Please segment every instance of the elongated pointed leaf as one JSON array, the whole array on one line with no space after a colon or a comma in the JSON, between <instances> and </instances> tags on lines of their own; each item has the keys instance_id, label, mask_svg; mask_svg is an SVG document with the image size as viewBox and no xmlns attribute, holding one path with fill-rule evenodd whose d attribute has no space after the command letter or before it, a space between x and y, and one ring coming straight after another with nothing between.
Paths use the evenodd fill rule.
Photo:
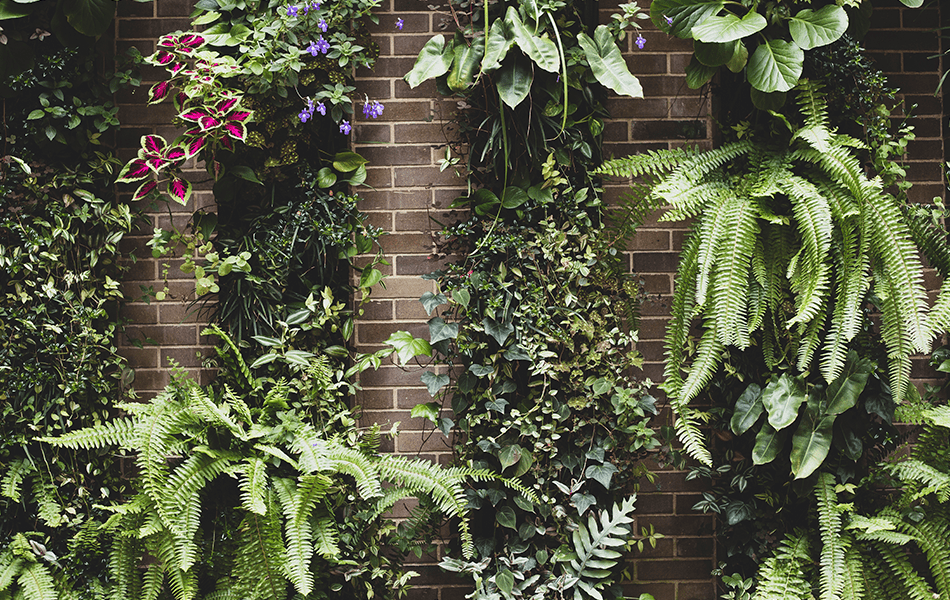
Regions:
<instances>
[{"instance_id":1,"label":"elongated pointed leaf","mask_svg":"<svg viewBox=\"0 0 950 600\"><path fill-rule=\"evenodd\" d=\"M702 42L713 43L719 43L735 41L754 34L764 29L767 25L766 18L756 11L751 10L742 19L731 13L721 16L710 16L692 28L691 33L693 38Z\"/></svg>"},{"instance_id":2,"label":"elongated pointed leaf","mask_svg":"<svg viewBox=\"0 0 950 600\"><path fill-rule=\"evenodd\" d=\"M533 81L533 72L529 61L522 56L510 58L498 72L496 79L496 87L500 98L504 104L511 108L515 108L523 102L530 92Z\"/></svg>"},{"instance_id":3,"label":"elongated pointed leaf","mask_svg":"<svg viewBox=\"0 0 950 600\"><path fill-rule=\"evenodd\" d=\"M410 72L406 74L404 78L411 88L415 88L424 81L441 76L451 68L454 55L454 45L445 46L445 37L441 34L435 34L424 46Z\"/></svg>"},{"instance_id":4,"label":"elongated pointed leaf","mask_svg":"<svg viewBox=\"0 0 950 600\"><path fill-rule=\"evenodd\" d=\"M840 38L847 30L849 21L847 14L843 8L832 3L816 11L809 9L803 9L789 19L789 30L794 41L800 48L807 50L829 44Z\"/></svg>"},{"instance_id":5,"label":"elongated pointed leaf","mask_svg":"<svg viewBox=\"0 0 950 600\"><path fill-rule=\"evenodd\" d=\"M756 437L752 455L753 463L757 465L767 464L774 460L784 446L788 430L777 431L767 422L765 422Z\"/></svg>"},{"instance_id":6,"label":"elongated pointed leaf","mask_svg":"<svg viewBox=\"0 0 950 600\"><path fill-rule=\"evenodd\" d=\"M490 27L486 41L486 50L482 60L482 68L484 72L488 72L499 69L508 52L514 43L514 36L507 23L504 19L495 19Z\"/></svg>"},{"instance_id":7,"label":"elongated pointed leaf","mask_svg":"<svg viewBox=\"0 0 950 600\"><path fill-rule=\"evenodd\" d=\"M815 414L816 410L811 406L806 411L805 417L793 436L790 459L792 472L796 479L800 479L808 477L822 464L829 453L832 441L835 415L820 418Z\"/></svg>"},{"instance_id":8,"label":"elongated pointed leaf","mask_svg":"<svg viewBox=\"0 0 950 600\"><path fill-rule=\"evenodd\" d=\"M764 92L785 92L790 90L797 84L803 70L804 52L797 44L779 39L773 39L758 46L749 61L747 71L749 82L754 88Z\"/></svg>"},{"instance_id":9,"label":"elongated pointed leaf","mask_svg":"<svg viewBox=\"0 0 950 600\"><path fill-rule=\"evenodd\" d=\"M781 430L792 424L797 418L802 403L807 399L804 380L800 377L793 377L786 373L776 380L771 382L762 392L762 402L768 414L768 423L777 430Z\"/></svg>"},{"instance_id":10,"label":"elongated pointed leaf","mask_svg":"<svg viewBox=\"0 0 950 600\"><path fill-rule=\"evenodd\" d=\"M505 19L514 37L515 42L522 51L541 69L553 73L558 72L560 65L560 59L556 44L549 38L542 37L532 34L520 19L517 10L513 7L509 7Z\"/></svg>"},{"instance_id":11,"label":"elongated pointed leaf","mask_svg":"<svg viewBox=\"0 0 950 600\"><path fill-rule=\"evenodd\" d=\"M845 368L841 375L829 385L825 392L824 415L838 415L855 406L866 385L868 378L874 367L870 361L860 359L854 350L849 352Z\"/></svg>"},{"instance_id":12,"label":"elongated pointed leaf","mask_svg":"<svg viewBox=\"0 0 950 600\"><path fill-rule=\"evenodd\" d=\"M764 410L764 405L761 398L762 394L761 386L752 382L743 392L737 401L730 424L731 430L737 435L741 435L754 425Z\"/></svg>"},{"instance_id":13,"label":"elongated pointed leaf","mask_svg":"<svg viewBox=\"0 0 950 600\"><path fill-rule=\"evenodd\" d=\"M610 32L606 26L600 24L595 31L593 40L582 31L577 37L578 41L584 51L587 60L596 79L603 85L619 95L637 98L643 97L643 91L639 80L631 74Z\"/></svg>"},{"instance_id":14,"label":"elongated pointed leaf","mask_svg":"<svg viewBox=\"0 0 950 600\"><path fill-rule=\"evenodd\" d=\"M724 6L724 0L653 0L650 9L651 20L659 28L681 38L688 39L692 37L692 28L707 18L718 14Z\"/></svg>"}]
</instances>

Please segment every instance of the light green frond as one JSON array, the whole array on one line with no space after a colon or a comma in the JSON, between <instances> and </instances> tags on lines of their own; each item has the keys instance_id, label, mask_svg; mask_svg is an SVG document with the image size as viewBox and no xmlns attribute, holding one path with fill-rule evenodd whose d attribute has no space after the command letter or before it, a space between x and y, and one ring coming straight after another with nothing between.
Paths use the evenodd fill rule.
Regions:
<instances>
[{"instance_id":1,"label":"light green frond","mask_svg":"<svg viewBox=\"0 0 950 600\"><path fill-rule=\"evenodd\" d=\"M246 516L239 527L239 544L235 556L235 573L238 579L236 589L245 597L263 600L286 600L287 581L284 575L285 551L282 538L279 510L272 493L268 493L265 498L266 512L262 515L251 513Z\"/></svg>"},{"instance_id":2,"label":"light green frond","mask_svg":"<svg viewBox=\"0 0 950 600\"><path fill-rule=\"evenodd\" d=\"M845 562L845 555L849 545L849 536L842 535L842 521L835 486L835 476L829 473L820 473L815 487L821 543L820 562L820 579L821 600L833 600L838 599L844 586Z\"/></svg>"},{"instance_id":3,"label":"light green frond","mask_svg":"<svg viewBox=\"0 0 950 600\"><path fill-rule=\"evenodd\" d=\"M139 597L139 578L138 565L140 557L138 550L138 541L130 532L135 531L144 519L140 513L129 515L115 515L120 518L122 530L113 537L109 555L109 575L112 583L111 588L111 594L112 600L124 600Z\"/></svg>"},{"instance_id":4,"label":"light green frond","mask_svg":"<svg viewBox=\"0 0 950 600\"><path fill-rule=\"evenodd\" d=\"M697 259L698 271L696 275L695 296L695 303L703 306L706 302L710 278L719 255L719 248L722 243L731 239L734 225L730 212L726 210L727 202L735 196L719 195L714 199L710 200L709 209L701 220L696 235L699 241Z\"/></svg>"},{"instance_id":5,"label":"light green frond","mask_svg":"<svg viewBox=\"0 0 950 600\"><path fill-rule=\"evenodd\" d=\"M861 329L863 318L862 308L868 287L870 266L867 250L868 242L865 236L858 236L854 226L849 222L842 222L839 227L841 238L836 255L832 258L839 264L835 298L830 329L827 335L822 355L820 368L825 381L829 383L835 380L843 369L850 342Z\"/></svg>"},{"instance_id":6,"label":"light green frond","mask_svg":"<svg viewBox=\"0 0 950 600\"><path fill-rule=\"evenodd\" d=\"M828 126L829 118L827 107L827 102L821 88L821 83L815 80L801 79L796 87L796 100L800 110L805 119L805 126L811 128L825 128Z\"/></svg>"},{"instance_id":7,"label":"light green frond","mask_svg":"<svg viewBox=\"0 0 950 600\"><path fill-rule=\"evenodd\" d=\"M898 598L910 600L934 600L934 594L929 585L918 573L910 561L906 552L901 548L880 542L871 543L882 560L870 562L873 568L881 571L880 575L876 578L879 584L892 588L895 593L890 594L889 598Z\"/></svg>"},{"instance_id":8,"label":"light green frond","mask_svg":"<svg viewBox=\"0 0 950 600\"><path fill-rule=\"evenodd\" d=\"M910 371L911 365L910 356L914 351L913 341L909 338L906 332L898 303L885 300L880 308L881 314L881 330L882 338L888 352L888 362L890 378L890 385L895 402L900 403L903 398L910 383ZM895 282L875 269L875 292L878 297L890 299L892 295L900 294L899 290L894 289Z\"/></svg>"},{"instance_id":9,"label":"light green frond","mask_svg":"<svg viewBox=\"0 0 950 600\"><path fill-rule=\"evenodd\" d=\"M163 589L165 578L165 570L159 565L151 565L145 569L142 578L142 600L157 600Z\"/></svg>"},{"instance_id":10,"label":"light green frond","mask_svg":"<svg viewBox=\"0 0 950 600\"><path fill-rule=\"evenodd\" d=\"M149 566L148 569L157 569L165 572L165 579L176 600L191 600L196 596L197 588L194 571L184 571L177 567L176 555L177 555L176 540L170 531L163 531L151 537L147 541L148 550L156 560L155 564Z\"/></svg>"},{"instance_id":11,"label":"light green frond","mask_svg":"<svg viewBox=\"0 0 950 600\"><path fill-rule=\"evenodd\" d=\"M74 449L92 449L119 446L125 448L130 448L134 437L134 421L128 418L116 418L104 422L98 425L67 433L58 437L40 437L35 439L39 442Z\"/></svg>"},{"instance_id":12,"label":"light green frond","mask_svg":"<svg viewBox=\"0 0 950 600\"><path fill-rule=\"evenodd\" d=\"M810 367L811 362L820 343L820 336L824 329L824 319L815 319L808 322L797 325L798 349L798 353L796 365L800 371L807 371ZM826 309L827 298L818 311L824 313Z\"/></svg>"},{"instance_id":13,"label":"light green frond","mask_svg":"<svg viewBox=\"0 0 950 600\"><path fill-rule=\"evenodd\" d=\"M723 207L723 211L732 228L730 234L723 239L717 248L718 258L715 265L715 281L712 288L709 316L716 321L716 332L718 340L725 345L734 345L742 349L749 345L749 335L747 305L745 299L749 283L751 256L759 230L756 220L756 211L752 203L746 198L736 197Z\"/></svg>"},{"instance_id":14,"label":"light green frond","mask_svg":"<svg viewBox=\"0 0 950 600\"><path fill-rule=\"evenodd\" d=\"M313 575L310 569L310 563L314 550L314 536L311 515L320 500L324 498L333 481L321 472L299 476L299 482L283 478L272 479L285 519L285 535L287 552L286 567L289 579L300 594L306 596L313 590ZM329 544L324 548L334 556L338 555L339 551L325 530L320 530L324 536L320 542Z\"/></svg>"},{"instance_id":15,"label":"light green frond","mask_svg":"<svg viewBox=\"0 0 950 600\"><path fill-rule=\"evenodd\" d=\"M683 382L681 373L685 361L684 352L689 336L695 300L696 274L698 270L698 251L700 240L698 233L694 228L686 237L680 256L680 260L676 277L671 309L671 317L666 329L664 344L666 357L664 375L663 389L671 397L679 397Z\"/></svg>"},{"instance_id":16,"label":"light green frond","mask_svg":"<svg viewBox=\"0 0 950 600\"><path fill-rule=\"evenodd\" d=\"M296 432L293 442L293 450L298 453L299 469L305 473L312 473L332 470L332 462L328 457L328 444L326 440L315 432L311 427L307 426Z\"/></svg>"},{"instance_id":17,"label":"light green frond","mask_svg":"<svg viewBox=\"0 0 950 600\"><path fill-rule=\"evenodd\" d=\"M326 512L318 507L315 513L315 518L313 522L313 529L314 549L323 557L331 560L337 558L340 553L338 542L337 524L333 515Z\"/></svg>"},{"instance_id":18,"label":"light green frond","mask_svg":"<svg viewBox=\"0 0 950 600\"><path fill-rule=\"evenodd\" d=\"M927 316L926 327L930 339L932 340L950 331L950 278L944 279L936 301Z\"/></svg>"},{"instance_id":19,"label":"light green frond","mask_svg":"<svg viewBox=\"0 0 950 600\"><path fill-rule=\"evenodd\" d=\"M868 576L865 572L864 564L865 560L856 546L849 547L845 556L844 567L840 577L842 584L839 596L840 600L862 600L865 596L865 590L867 589L866 580Z\"/></svg>"},{"instance_id":20,"label":"light green frond","mask_svg":"<svg viewBox=\"0 0 950 600\"><path fill-rule=\"evenodd\" d=\"M659 200L659 205L668 204L671 208L659 217L658 222L664 222L685 221L693 218L702 213L710 213L715 210L712 206L718 205L734 195L733 189L728 183L716 180L699 183L688 182L685 178L677 182L664 182L654 188L653 193Z\"/></svg>"},{"instance_id":21,"label":"light green frond","mask_svg":"<svg viewBox=\"0 0 950 600\"><path fill-rule=\"evenodd\" d=\"M227 429L236 437L240 439L245 439L245 435L242 427L232 419L226 404L221 406L216 405L203 389L197 386L190 386L186 391L189 401L189 408L196 416L200 416L203 420L209 424L217 425Z\"/></svg>"},{"instance_id":22,"label":"light green frond","mask_svg":"<svg viewBox=\"0 0 950 600\"><path fill-rule=\"evenodd\" d=\"M332 463L332 468L338 472L354 477L361 497L365 500L383 495L379 480L379 474L375 464L365 455L360 451L344 446L338 442L331 442L328 447L327 458Z\"/></svg>"},{"instance_id":23,"label":"light green frond","mask_svg":"<svg viewBox=\"0 0 950 600\"><path fill-rule=\"evenodd\" d=\"M632 155L624 158L614 159L606 161L592 172L595 174L616 177L639 177L643 175L649 175L663 173L671 171L690 157L695 155L696 151L688 148L679 148L670 150L651 150L644 153Z\"/></svg>"},{"instance_id":24,"label":"light green frond","mask_svg":"<svg viewBox=\"0 0 950 600\"><path fill-rule=\"evenodd\" d=\"M239 482L242 506L247 510L260 515L265 515L266 507L264 500L268 479L266 462L262 458L249 457L242 467Z\"/></svg>"},{"instance_id":25,"label":"light green frond","mask_svg":"<svg viewBox=\"0 0 950 600\"><path fill-rule=\"evenodd\" d=\"M583 590L581 597L595 598L600 595L598 591L608 583L611 572L623 555L615 549L624 546L631 533L630 525L634 520L631 515L634 509L635 497L631 497L618 504L614 504L612 511L604 510L598 515L588 517L586 524L582 521L571 534L574 556L562 563L564 571L576 579L575 598L579 596L577 592Z\"/></svg>"},{"instance_id":26,"label":"light green frond","mask_svg":"<svg viewBox=\"0 0 950 600\"><path fill-rule=\"evenodd\" d=\"M20 502L20 491L22 483L27 474L36 470L32 462L25 458L12 460L7 467L6 471L0 484L0 494L18 503Z\"/></svg>"},{"instance_id":27,"label":"light green frond","mask_svg":"<svg viewBox=\"0 0 950 600\"><path fill-rule=\"evenodd\" d=\"M31 562L22 570L18 578L18 582L26 600L60 600L59 594L56 588L55 582L46 566L37 562Z\"/></svg>"},{"instance_id":28,"label":"light green frond","mask_svg":"<svg viewBox=\"0 0 950 600\"><path fill-rule=\"evenodd\" d=\"M24 560L15 556L11 550L8 549L0 554L0 593L6 590L11 586L17 575L21 570L24 564Z\"/></svg>"},{"instance_id":29,"label":"light green frond","mask_svg":"<svg viewBox=\"0 0 950 600\"><path fill-rule=\"evenodd\" d=\"M800 564L796 561L781 560L771 557L762 562L757 575L758 585L752 600L809 600L813 599L810 586L806 580L802 577Z\"/></svg>"},{"instance_id":30,"label":"light green frond","mask_svg":"<svg viewBox=\"0 0 950 600\"><path fill-rule=\"evenodd\" d=\"M217 324L212 324L201 332L201 335L215 335L224 343L224 349L216 345L215 350L227 367L231 375L238 379L242 388L248 390L260 388L260 383L254 378L241 353L230 336L225 333Z\"/></svg>"},{"instance_id":31,"label":"light green frond","mask_svg":"<svg viewBox=\"0 0 950 600\"><path fill-rule=\"evenodd\" d=\"M832 232L832 215L827 201L813 184L807 180L790 174L781 181L780 187L790 198L801 241L800 260L797 280L791 283L798 294L796 301L796 315L789 321L789 325L814 319L828 290L829 278L829 266L827 262L831 244Z\"/></svg>"}]
</instances>

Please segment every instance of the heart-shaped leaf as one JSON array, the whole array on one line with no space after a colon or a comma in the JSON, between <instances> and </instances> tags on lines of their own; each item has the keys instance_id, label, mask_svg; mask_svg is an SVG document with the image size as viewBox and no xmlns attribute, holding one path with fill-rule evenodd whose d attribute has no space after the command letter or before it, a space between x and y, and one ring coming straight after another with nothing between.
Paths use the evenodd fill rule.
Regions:
<instances>
[{"instance_id":1,"label":"heart-shaped leaf","mask_svg":"<svg viewBox=\"0 0 950 600\"><path fill-rule=\"evenodd\" d=\"M605 464L588 466L585 472L585 477L598 481L604 488L609 490L609 486L613 475L619 471L616 466L609 462L603 463Z\"/></svg>"},{"instance_id":2,"label":"heart-shaped leaf","mask_svg":"<svg viewBox=\"0 0 950 600\"><path fill-rule=\"evenodd\" d=\"M384 343L393 347L397 354L399 364L404 365L416 356L432 356L432 351L430 343L426 340L412 336L409 332L403 331L397 331L392 334Z\"/></svg>"},{"instance_id":3,"label":"heart-shaped leaf","mask_svg":"<svg viewBox=\"0 0 950 600\"><path fill-rule=\"evenodd\" d=\"M499 451L498 456L502 466L502 471L513 465L521 461L522 454L524 451L519 445L515 444L503 448Z\"/></svg>"},{"instance_id":4,"label":"heart-shaped leaf","mask_svg":"<svg viewBox=\"0 0 950 600\"><path fill-rule=\"evenodd\" d=\"M510 323L500 323L491 318L485 318L482 323L486 333L495 339L501 347L510 334L514 332L514 326Z\"/></svg>"},{"instance_id":5,"label":"heart-shaped leaf","mask_svg":"<svg viewBox=\"0 0 950 600\"><path fill-rule=\"evenodd\" d=\"M459 325L456 323L447 323L440 317L436 316L428 321L430 336L430 343L434 344L442 340L453 339L457 338L459 333Z\"/></svg>"},{"instance_id":6,"label":"heart-shaped leaf","mask_svg":"<svg viewBox=\"0 0 950 600\"><path fill-rule=\"evenodd\" d=\"M709 67L718 67L726 64L730 62L736 53L738 45L737 41L733 41L722 43L705 43L694 39L694 57L703 65Z\"/></svg>"},{"instance_id":7,"label":"heart-shaped leaf","mask_svg":"<svg viewBox=\"0 0 950 600\"><path fill-rule=\"evenodd\" d=\"M442 374L437 375L430 371L426 371L421 376L421 381L425 384L430 395L435 396L441 388L448 384L450 380L448 375Z\"/></svg>"},{"instance_id":8,"label":"heart-shaped leaf","mask_svg":"<svg viewBox=\"0 0 950 600\"><path fill-rule=\"evenodd\" d=\"M420 301L428 314L431 314L432 310L441 305L447 303L447 298L443 293L435 294L432 292L426 292L420 297Z\"/></svg>"},{"instance_id":9,"label":"heart-shaped leaf","mask_svg":"<svg viewBox=\"0 0 950 600\"><path fill-rule=\"evenodd\" d=\"M529 94L533 80L533 72L529 62L522 56L517 56L507 61L498 72L496 79L496 88L500 98L509 108L514 108L521 104Z\"/></svg>"},{"instance_id":10,"label":"heart-shaped leaf","mask_svg":"<svg viewBox=\"0 0 950 600\"><path fill-rule=\"evenodd\" d=\"M486 41L486 50L482 62L482 67L483 71L488 72L501 68L501 64L514 42L514 36L504 19L495 19L489 29Z\"/></svg>"},{"instance_id":11,"label":"heart-shaped leaf","mask_svg":"<svg viewBox=\"0 0 950 600\"><path fill-rule=\"evenodd\" d=\"M435 424L437 423L441 407L438 403L434 402L416 404L412 409L410 415L413 418L424 418Z\"/></svg>"}]
</instances>

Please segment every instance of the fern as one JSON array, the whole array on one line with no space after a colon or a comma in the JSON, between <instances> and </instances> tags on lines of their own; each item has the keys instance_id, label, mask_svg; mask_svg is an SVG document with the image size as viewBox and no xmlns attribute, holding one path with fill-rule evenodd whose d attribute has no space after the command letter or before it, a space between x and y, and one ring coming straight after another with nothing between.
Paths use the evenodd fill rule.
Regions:
<instances>
[{"instance_id":1,"label":"fern","mask_svg":"<svg viewBox=\"0 0 950 600\"><path fill-rule=\"evenodd\" d=\"M842 521L835 491L835 476L829 473L821 473L816 484L817 508L820 534L822 545L820 555L820 578L821 600L832 600L839 598L844 585L843 576L845 572L845 555L849 545L848 538L842 535Z\"/></svg>"},{"instance_id":2,"label":"fern","mask_svg":"<svg viewBox=\"0 0 950 600\"><path fill-rule=\"evenodd\" d=\"M782 540L774 556L770 557L761 563L757 576L758 586L754 595L754 600L808 600L813 598L810 585L803 575L803 566L810 559L809 540L803 532L798 531Z\"/></svg>"},{"instance_id":3,"label":"fern","mask_svg":"<svg viewBox=\"0 0 950 600\"><path fill-rule=\"evenodd\" d=\"M375 464L366 456L359 451L343 446L338 443L331 443L328 449L327 457L330 461L335 471L351 476L355 479L357 487L362 498L367 499L382 496L382 491L379 481L378 471Z\"/></svg>"},{"instance_id":4,"label":"fern","mask_svg":"<svg viewBox=\"0 0 950 600\"><path fill-rule=\"evenodd\" d=\"M18 578L19 585L26 600L60 600L60 595L57 590L54 580L46 566L36 562L32 562L21 572Z\"/></svg>"},{"instance_id":5,"label":"fern","mask_svg":"<svg viewBox=\"0 0 950 600\"><path fill-rule=\"evenodd\" d=\"M266 600L282 600L286 598L287 581L283 574L284 556L285 550L281 537L281 526L278 507L272 493L268 491L265 500L266 509L263 515L252 513L246 516L239 528L239 542L235 558L235 571L238 580L234 589L243 597Z\"/></svg>"},{"instance_id":6,"label":"fern","mask_svg":"<svg viewBox=\"0 0 950 600\"><path fill-rule=\"evenodd\" d=\"M241 471L242 476L239 480L241 494L242 506L249 511L262 516L267 512L264 498L268 482L267 468L264 460L258 457L249 457Z\"/></svg>"},{"instance_id":7,"label":"fern","mask_svg":"<svg viewBox=\"0 0 950 600\"><path fill-rule=\"evenodd\" d=\"M7 468L0 485L0 494L14 502L20 502L20 490L23 480L28 473L36 469L29 460L24 458L11 461Z\"/></svg>"},{"instance_id":8,"label":"fern","mask_svg":"<svg viewBox=\"0 0 950 600\"><path fill-rule=\"evenodd\" d=\"M574 600L582 600L587 597L602 600L600 591L607 583L612 570L623 555L613 548L622 548L631 533L630 524L634 522L632 515L636 498L632 496L613 506L612 511L604 510L599 515L590 515L586 524L578 523L572 534L573 553L562 560L562 566L574 583L566 589L574 588Z\"/></svg>"}]
</instances>

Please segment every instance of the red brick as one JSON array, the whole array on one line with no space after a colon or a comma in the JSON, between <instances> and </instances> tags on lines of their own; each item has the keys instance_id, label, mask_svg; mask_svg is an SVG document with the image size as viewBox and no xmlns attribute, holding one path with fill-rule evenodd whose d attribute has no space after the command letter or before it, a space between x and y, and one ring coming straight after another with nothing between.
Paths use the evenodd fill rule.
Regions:
<instances>
[{"instance_id":1,"label":"red brick","mask_svg":"<svg viewBox=\"0 0 950 600\"><path fill-rule=\"evenodd\" d=\"M713 568L713 560L692 560L677 559L673 560L637 561L636 566L636 579L640 581L656 580L661 581L676 581L700 579L708 579Z\"/></svg>"}]
</instances>

